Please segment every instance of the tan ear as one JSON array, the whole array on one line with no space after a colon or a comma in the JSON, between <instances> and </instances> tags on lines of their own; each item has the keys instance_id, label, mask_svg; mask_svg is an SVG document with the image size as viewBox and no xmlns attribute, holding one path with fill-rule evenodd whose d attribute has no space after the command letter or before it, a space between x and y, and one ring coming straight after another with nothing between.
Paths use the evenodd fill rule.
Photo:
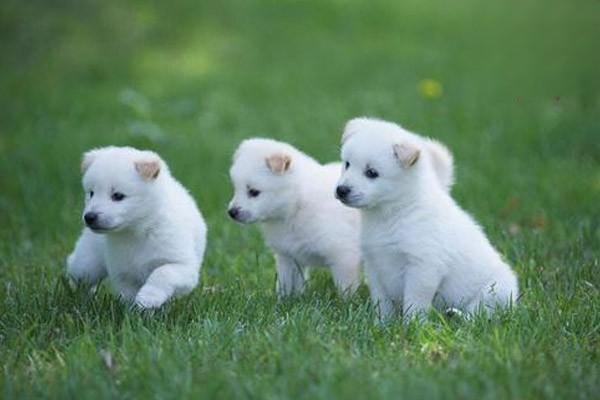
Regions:
<instances>
[{"instance_id":1,"label":"tan ear","mask_svg":"<svg viewBox=\"0 0 600 400\"><path fill-rule=\"evenodd\" d=\"M81 173L84 174L89 168L95 159L97 155L98 150L91 150L84 153L82 158L81 165Z\"/></svg>"},{"instance_id":2,"label":"tan ear","mask_svg":"<svg viewBox=\"0 0 600 400\"><path fill-rule=\"evenodd\" d=\"M406 144L395 144L393 147L394 154L396 158L400 161L401 165L406 168L413 166L418 160L420 155L420 150L414 145L404 143Z\"/></svg>"},{"instance_id":3,"label":"tan ear","mask_svg":"<svg viewBox=\"0 0 600 400\"><path fill-rule=\"evenodd\" d=\"M159 176L160 170L160 160L142 160L135 162L135 170L139 173L141 177L148 180L155 179Z\"/></svg>"},{"instance_id":4,"label":"tan ear","mask_svg":"<svg viewBox=\"0 0 600 400\"><path fill-rule=\"evenodd\" d=\"M289 168L291 164L291 158L288 154L276 153L266 158L266 163L269 169L276 174L282 174L286 172Z\"/></svg>"}]
</instances>

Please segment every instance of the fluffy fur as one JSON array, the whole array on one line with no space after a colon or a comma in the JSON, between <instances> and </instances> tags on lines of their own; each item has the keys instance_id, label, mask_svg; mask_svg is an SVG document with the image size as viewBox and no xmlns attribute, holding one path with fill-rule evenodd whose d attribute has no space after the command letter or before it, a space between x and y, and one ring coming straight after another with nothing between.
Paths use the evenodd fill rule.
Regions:
<instances>
[{"instance_id":1,"label":"fluffy fur","mask_svg":"<svg viewBox=\"0 0 600 400\"><path fill-rule=\"evenodd\" d=\"M267 243L276 254L278 285L278 295L283 296L299 293L303 288L308 267L325 266L330 268L335 284L341 293L353 294L359 285L360 248L359 243L359 227L360 219L358 211L344 206L335 200L334 191L341 168L340 163L323 165L288 144L268 139L255 138L243 141L235 153L230 173L235 193L229 205L229 215L239 223L259 223Z\"/></svg>"},{"instance_id":2,"label":"fluffy fur","mask_svg":"<svg viewBox=\"0 0 600 400\"><path fill-rule=\"evenodd\" d=\"M349 121L344 135L341 156L346 167L339 181L338 189L344 195L339 199L347 205L361 210L362 221L361 244L372 301L377 305L381 318L385 320L393 314L396 306L401 306L405 317L421 315L429 310L433 303L443 309L450 307L471 313L481 309L491 313L497 306L505 306L516 300L518 293L516 276L489 242L482 230L471 217L456 204L447 191L453 180L448 164L453 162L450 153L442 144L407 131L396 124L373 119L360 118Z\"/></svg>"},{"instance_id":3,"label":"fluffy fur","mask_svg":"<svg viewBox=\"0 0 600 400\"><path fill-rule=\"evenodd\" d=\"M193 199L182 185L173 177L164 161L155 153L127 147L107 147L89 151L84 155L82 164L84 193L86 197L83 218L86 225L72 253L67 260L67 274L72 279L94 285L108 276L113 287L120 297L143 308L158 308L173 296L188 294L198 284L200 269L206 243L206 225Z\"/></svg>"}]
</instances>

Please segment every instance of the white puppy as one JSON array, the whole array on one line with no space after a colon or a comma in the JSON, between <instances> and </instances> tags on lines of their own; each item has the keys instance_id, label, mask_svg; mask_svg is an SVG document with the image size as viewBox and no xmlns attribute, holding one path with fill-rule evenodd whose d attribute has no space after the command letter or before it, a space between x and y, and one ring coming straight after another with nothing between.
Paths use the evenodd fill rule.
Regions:
<instances>
[{"instance_id":1,"label":"white puppy","mask_svg":"<svg viewBox=\"0 0 600 400\"><path fill-rule=\"evenodd\" d=\"M227 213L235 220L242 223L260 223L265 239L276 255L278 286L278 295L283 296L299 293L303 288L308 267L321 266L329 267L338 291L349 295L355 292L360 282L359 268L360 264L359 225L360 217L358 211L344 206L337 201L333 194L341 167L340 163L323 165L288 144L268 139L255 138L243 141L235 153L230 173L235 192Z\"/></svg>"},{"instance_id":2,"label":"white puppy","mask_svg":"<svg viewBox=\"0 0 600 400\"><path fill-rule=\"evenodd\" d=\"M67 275L75 280L95 284L108 276L116 292L126 301L133 301L141 308L158 308L173 296L187 294L198 284L200 268L206 244L206 225L193 199L182 185L172 177L166 164L157 154L128 147L107 147L86 152L82 161L83 183L86 198L83 216L86 227L76 244L75 251L67 258Z\"/></svg>"},{"instance_id":3,"label":"white puppy","mask_svg":"<svg viewBox=\"0 0 600 400\"><path fill-rule=\"evenodd\" d=\"M361 244L371 296L383 320L392 316L396 305L401 305L405 316L421 316L434 304L439 308L454 307L471 313L482 309L490 313L498 306L505 306L516 300L518 293L517 280L511 268L503 261L474 220L454 202L447 190L452 179L441 179L440 171L451 169L452 160L449 152L440 144L407 131L393 123L358 117L347 124L343 135L341 156L345 167L337 188L337 197L346 205L361 209L362 221Z\"/></svg>"}]
</instances>

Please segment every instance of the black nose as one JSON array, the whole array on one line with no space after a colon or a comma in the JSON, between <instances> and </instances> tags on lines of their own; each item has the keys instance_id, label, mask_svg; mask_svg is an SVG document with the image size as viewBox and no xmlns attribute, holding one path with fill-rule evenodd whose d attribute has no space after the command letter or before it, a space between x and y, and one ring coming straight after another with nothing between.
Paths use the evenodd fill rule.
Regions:
<instances>
[{"instance_id":1,"label":"black nose","mask_svg":"<svg viewBox=\"0 0 600 400\"><path fill-rule=\"evenodd\" d=\"M338 198L342 199L346 197L351 191L351 187L345 185L341 185L336 188L336 193Z\"/></svg>"},{"instance_id":2,"label":"black nose","mask_svg":"<svg viewBox=\"0 0 600 400\"><path fill-rule=\"evenodd\" d=\"M240 212L240 208L238 207L233 207L228 210L228 212L229 216L234 219L238 219L237 218Z\"/></svg>"},{"instance_id":3,"label":"black nose","mask_svg":"<svg viewBox=\"0 0 600 400\"><path fill-rule=\"evenodd\" d=\"M94 212L86 212L84 216L85 223L89 226L94 225L96 222L98 218L98 214Z\"/></svg>"}]
</instances>

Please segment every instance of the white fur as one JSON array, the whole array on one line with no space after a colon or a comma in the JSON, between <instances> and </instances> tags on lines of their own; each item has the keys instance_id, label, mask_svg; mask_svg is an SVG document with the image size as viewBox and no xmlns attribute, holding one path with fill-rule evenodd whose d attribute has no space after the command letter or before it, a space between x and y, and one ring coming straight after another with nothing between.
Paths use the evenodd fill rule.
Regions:
<instances>
[{"instance_id":1,"label":"white fur","mask_svg":"<svg viewBox=\"0 0 600 400\"><path fill-rule=\"evenodd\" d=\"M242 142L235 154L230 173L235 192L228 209L239 209L239 215L234 219L243 223L259 223L267 243L276 254L278 285L278 295L283 296L299 293L304 288L307 267L325 266L330 268L336 285L339 291L346 294L353 294L359 285L360 247L359 243L360 217L358 211L344 206L334 199L334 191L341 167L339 163L323 165L288 144L268 139L254 138ZM273 156L282 156L290 160L287 169L281 172L269 168L268 160ZM249 197L249 189L260 190L260 196Z\"/></svg>"},{"instance_id":2,"label":"white fur","mask_svg":"<svg viewBox=\"0 0 600 400\"><path fill-rule=\"evenodd\" d=\"M438 308L455 307L471 313L481 309L492 313L497 306L505 306L518 299L517 277L489 242L482 230L470 216L458 206L447 191L452 177L439 171L447 171L452 159L448 150L440 144L407 131L395 124L378 120L359 118L347 124L354 129L354 133L346 136L342 151L342 160L350 165L342 174L339 184L350 188L350 194L343 200L347 205L361 209L362 221L361 243L366 273L372 300L384 320L393 315L395 306L401 306L405 317L423 315L434 303ZM380 175L374 179L367 178L363 172L368 166L375 169ZM450 179L439 179L442 175Z\"/></svg>"},{"instance_id":3,"label":"white fur","mask_svg":"<svg viewBox=\"0 0 600 400\"><path fill-rule=\"evenodd\" d=\"M143 308L158 308L173 296L188 294L198 284L200 269L206 243L206 225L193 199L182 185L172 177L166 164L157 154L128 147L106 147L85 153L82 165L84 170L83 185L86 196L84 215L89 212L98 213L98 220L92 229L86 227L76 244L74 251L67 259L67 275L73 279L95 285L107 276L120 297ZM116 191L127 196L121 201L115 201L111 197ZM145 175L143 165L150 165L151 175ZM158 167L158 176L153 175Z\"/></svg>"}]
</instances>

